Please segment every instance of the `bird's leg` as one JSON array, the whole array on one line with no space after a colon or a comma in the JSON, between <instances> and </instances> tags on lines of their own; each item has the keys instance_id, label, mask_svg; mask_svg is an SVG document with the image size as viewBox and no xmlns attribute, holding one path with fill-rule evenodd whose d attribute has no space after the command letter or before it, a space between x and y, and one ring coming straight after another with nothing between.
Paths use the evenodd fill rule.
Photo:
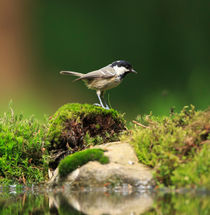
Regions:
<instances>
[{"instance_id":1,"label":"bird's leg","mask_svg":"<svg viewBox=\"0 0 210 215\"><path fill-rule=\"evenodd\" d=\"M99 90L97 90L96 93L98 97L100 104L101 107L106 109L103 104L101 97L101 91Z\"/></svg>"},{"instance_id":2,"label":"bird's leg","mask_svg":"<svg viewBox=\"0 0 210 215\"><path fill-rule=\"evenodd\" d=\"M104 105L105 103L105 108L108 109L110 109L104 98L104 93L106 92L102 91L101 94L101 98L103 102Z\"/></svg>"}]
</instances>

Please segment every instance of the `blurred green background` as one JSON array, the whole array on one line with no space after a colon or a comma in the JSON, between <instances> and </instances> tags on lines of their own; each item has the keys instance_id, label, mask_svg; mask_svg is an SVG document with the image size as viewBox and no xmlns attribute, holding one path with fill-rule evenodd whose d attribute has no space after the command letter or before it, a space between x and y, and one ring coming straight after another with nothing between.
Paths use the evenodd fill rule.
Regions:
<instances>
[{"instance_id":1,"label":"blurred green background","mask_svg":"<svg viewBox=\"0 0 210 215\"><path fill-rule=\"evenodd\" d=\"M126 112L126 119L132 119L138 114L145 114L151 111L155 114L168 114L172 106L179 110L185 105L193 104L199 109L206 109L210 104L210 0L179 0L175 1L161 0L152 0L148 1L134 0L127 1L119 0L111 1L57 0L26 0L18 1L12 0L6 1L2 0L0 4L0 94L0 110L5 111L11 98L17 110L29 114L34 114L40 118L45 114L51 115L63 104L69 102L92 103L98 102L95 92L87 89L82 82L72 83L73 77L60 75L59 70L71 70L85 73L102 67L116 60L122 59L130 62L138 73L137 75L132 74L127 77L120 86L109 91L111 106L121 112Z\"/></svg>"}]
</instances>

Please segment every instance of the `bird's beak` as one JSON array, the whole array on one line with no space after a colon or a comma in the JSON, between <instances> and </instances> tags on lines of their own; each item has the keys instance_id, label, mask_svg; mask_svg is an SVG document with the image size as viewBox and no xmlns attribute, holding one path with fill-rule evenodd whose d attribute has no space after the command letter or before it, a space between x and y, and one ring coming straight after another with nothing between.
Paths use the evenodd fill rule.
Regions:
<instances>
[{"instance_id":1,"label":"bird's beak","mask_svg":"<svg viewBox=\"0 0 210 215\"><path fill-rule=\"evenodd\" d=\"M137 75L137 72L133 69L131 69L130 72L132 73L136 73Z\"/></svg>"}]
</instances>

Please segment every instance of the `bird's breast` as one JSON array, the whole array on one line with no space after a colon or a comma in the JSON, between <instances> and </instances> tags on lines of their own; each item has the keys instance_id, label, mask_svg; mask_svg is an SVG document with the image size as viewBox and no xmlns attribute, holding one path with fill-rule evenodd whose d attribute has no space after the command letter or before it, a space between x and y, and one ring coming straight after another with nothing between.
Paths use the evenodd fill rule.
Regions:
<instances>
[{"instance_id":1,"label":"bird's breast","mask_svg":"<svg viewBox=\"0 0 210 215\"><path fill-rule=\"evenodd\" d=\"M87 83L86 81L86 85L88 86L88 88L96 90L100 90L104 91L118 86L121 82L122 80L117 77L111 77L113 78L106 79L100 78L88 81Z\"/></svg>"}]
</instances>

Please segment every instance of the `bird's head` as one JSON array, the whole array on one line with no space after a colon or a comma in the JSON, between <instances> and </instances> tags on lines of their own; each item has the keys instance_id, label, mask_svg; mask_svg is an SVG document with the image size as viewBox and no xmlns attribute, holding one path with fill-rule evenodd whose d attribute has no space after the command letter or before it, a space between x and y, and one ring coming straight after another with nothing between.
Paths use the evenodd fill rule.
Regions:
<instances>
[{"instance_id":1,"label":"bird's head","mask_svg":"<svg viewBox=\"0 0 210 215\"><path fill-rule=\"evenodd\" d=\"M132 65L128 62L123 60L119 60L114 62L111 64L111 66L114 70L115 68L116 73L120 74L118 75L132 73L137 73L132 67Z\"/></svg>"}]
</instances>

